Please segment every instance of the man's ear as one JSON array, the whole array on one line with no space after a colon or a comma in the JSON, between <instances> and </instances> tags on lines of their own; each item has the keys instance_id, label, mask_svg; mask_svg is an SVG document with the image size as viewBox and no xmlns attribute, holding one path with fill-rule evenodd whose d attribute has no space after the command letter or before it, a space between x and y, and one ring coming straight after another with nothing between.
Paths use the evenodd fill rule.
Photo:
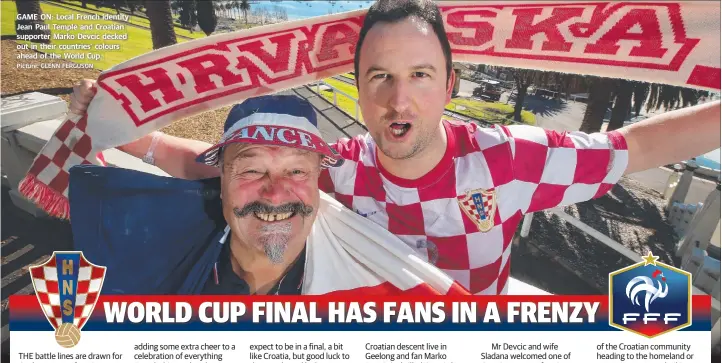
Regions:
<instances>
[{"instance_id":1,"label":"man's ear","mask_svg":"<svg viewBox=\"0 0 722 363\"><path fill-rule=\"evenodd\" d=\"M454 90L454 86L456 81L456 73L452 67L451 71L447 86L446 103L447 104L451 102L453 90Z\"/></svg>"}]
</instances>

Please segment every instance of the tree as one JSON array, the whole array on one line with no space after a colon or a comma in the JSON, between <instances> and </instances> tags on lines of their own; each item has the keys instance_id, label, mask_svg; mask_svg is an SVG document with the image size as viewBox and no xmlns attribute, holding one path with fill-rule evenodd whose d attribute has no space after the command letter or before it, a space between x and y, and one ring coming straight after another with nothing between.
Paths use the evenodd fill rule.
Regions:
<instances>
[{"instance_id":1,"label":"tree","mask_svg":"<svg viewBox=\"0 0 722 363\"><path fill-rule=\"evenodd\" d=\"M228 3L225 3L224 7L226 10L226 17L228 18L232 18L231 9L232 9L232 5L229 1Z\"/></svg>"},{"instance_id":2,"label":"tree","mask_svg":"<svg viewBox=\"0 0 722 363\"><path fill-rule=\"evenodd\" d=\"M50 43L50 39L51 33L49 27L41 18L42 11L39 0L16 0L16 7L18 15L15 21L16 34L19 39L22 36L27 36L29 41L37 43L42 43L46 44ZM19 18L22 20L17 20Z\"/></svg>"},{"instance_id":3,"label":"tree","mask_svg":"<svg viewBox=\"0 0 722 363\"><path fill-rule=\"evenodd\" d=\"M514 120L520 122L522 121L521 114L528 87L534 82L538 75L536 70L518 69L512 69L511 72L517 92L513 116Z\"/></svg>"},{"instance_id":4,"label":"tree","mask_svg":"<svg viewBox=\"0 0 722 363\"><path fill-rule=\"evenodd\" d=\"M619 80L616 82L615 89L614 106L611 113L609 122L607 127L607 131L610 131L618 129L622 127L624 122L628 117L631 112L632 104L632 98L635 87L633 82L626 80Z\"/></svg>"},{"instance_id":5,"label":"tree","mask_svg":"<svg viewBox=\"0 0 722 363\"><path fill-rule=\"evenodd\" d=\"M648 112L662 108L666 111L682 107L686 107L698 104L700 98L708 96L708 92L704 91L680 87L668 85L653 84L651 85L650 96L646 108Z\"/></svg>"},{"instance_id":6,"label":"tree","mask_svg":"<svg viewBox=\"0 0 722 363\"><path fill-rule=\"evenodd\" d=\"M211 0L197 0L196 5L198 24L202 30L206 35L210 35L214 32L218 22L217 16L214 10L216 4Z\"/></svg>"},{"instance_id":7,"label":"tree","mask_svg":"<svg viewBox=\"0 0 722 363\"><path fill-rule=\"evenodd\" d=\"M596 77L592 79L590 86L589 97L583 120L579 131L590 133L600 132L604 117L609 106L611 95L615 85L616 80L607 78Z\"/></svg>"},{"instance_id":8,"label":"tree","mask_svg":"<svg viewBox=\"0 0 722 363\"><path fill-rule=\"evenodd\" d=\"M180 12L180 18L181 26L188 28L192 32L194 27L198 24L196 4L195 0L185 0L181 1L178 1L178 4Z\"/></svg>"},{"instance_id":9,"label":"tree","mask_svg":"<svg viewBox=\"0 0 722 363\"><path fill-rule=\"evenodd\" d=\"M241 0L239 4L239 9L243 12L246 25L247 23L248 25L248 13L251 9L251 6L248 0Z\"/></svg>"},{"instance_id":10,"label":"tree","mask_svg":"<svg viewBox=\"0 0 722 363\"><path fill-rule=\"evenodd\" d=\"M154 49L158 49L178 43L177 42L171 11L170 1L167 0L159 1L154 0L145 2L146 11L150 24L153 46Z\"/></svg>"},{"instance_id":11,"label":"tree","mask_svg":"<svg viewBox=\"0 0 722 363\"><path fill-rule=\"evenodd\" d=\"M633 110L637 118L640 114L642 107L646 101L649 94L650 88L650 84L645 82L636 82L634 88L634 97L633 95L634 103Z\"/></svg>"}]
</instances>

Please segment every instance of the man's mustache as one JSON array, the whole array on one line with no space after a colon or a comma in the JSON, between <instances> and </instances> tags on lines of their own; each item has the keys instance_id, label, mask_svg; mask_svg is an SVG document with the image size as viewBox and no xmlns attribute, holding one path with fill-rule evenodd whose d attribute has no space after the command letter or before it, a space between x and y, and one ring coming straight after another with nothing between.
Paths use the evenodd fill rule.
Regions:
<instances>
[{"instance_id":1,"label":"man's mustache","mask_svg":"<svg viewBox=\"0 0 722 363\"><path fill-rule=\"evenodd\" d=\"M274 206L259 202L258 200L247 204L242 208L235 207L233 210L235 216L240 218L248 216L252 213L273 214L295 213L304 217L310 216L313 212L313 207L300 202L294 202L288 203L278 206Z\"/></svg>"}]
</instances>

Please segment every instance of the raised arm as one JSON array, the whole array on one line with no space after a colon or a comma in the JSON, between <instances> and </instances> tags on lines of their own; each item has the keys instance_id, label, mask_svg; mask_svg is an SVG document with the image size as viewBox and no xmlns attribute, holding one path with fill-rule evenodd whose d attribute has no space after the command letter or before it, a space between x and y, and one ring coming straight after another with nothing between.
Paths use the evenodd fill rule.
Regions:
<instances>
[{"instance_id":1,"label":"raised arm","mask_svg":"<svg viewBox=\"0 0 722 363\"><path fill-rule=\"evenodd\" d=\"M153 164L174 177L193 180L220 176L219 169L195 161L196 156L213 145L200 141L175 137L157 131L133 142L117 147L121 151L142 159L148 153L155 137L155 146L153 150ZM79 82L74 88L69 109L70 113L81 114L86 111L97 90L95 81L86 79Z\"/></svg>"},{"instance_id":2,"label":"raised arm","mask_svg":"<svg viewBox=\"0 0 722 363\"><path fill-rule=\"evenodd\" d=\"M629 162L624 173L632 173L693 158L716 149L720 147L720 132L721 126L720 101L716 101L685 108L661 114L623 128L619 130L626 141L629 154Z\"/></svg>"},{"instance_id":3,"label":"raised arm","mask_svg":"<svg viewBox=\"0 0 722 363\"><path fill-rule=\"evenodd\" d=\"M705 104L665 113L617 130L605 133L559 132L526 125L505 126L512 145L513 172L518 188L516 194L523 214L585 201L605 195L623 175L679 162L720 148L720 101Z\"/></svg>"}]
</instances>

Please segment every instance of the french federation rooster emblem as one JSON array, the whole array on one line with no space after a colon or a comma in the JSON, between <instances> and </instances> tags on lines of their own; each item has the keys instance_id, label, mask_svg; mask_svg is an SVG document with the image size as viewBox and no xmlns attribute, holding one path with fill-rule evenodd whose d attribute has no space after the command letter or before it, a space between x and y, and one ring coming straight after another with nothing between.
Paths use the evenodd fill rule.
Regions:
<instances>
[{"instance_id":1,"label":"french federation rooster emblem","mask_svg":"<svg viewBox=\"0 0 722 363\"><path fill-rule=\"evenodd\" d=\"M640 295L644 293L644 306L646 311L649 312L649 306L655 299L667 297L668 291L668 287L665 277L661 270L657 269L652 275L652 278L645 276L638 276L630 280L626 287L626 295L634 305L641 306L639 299ZM655 286L655 280L657 284Z\"/></svg>"}]
</instances>

